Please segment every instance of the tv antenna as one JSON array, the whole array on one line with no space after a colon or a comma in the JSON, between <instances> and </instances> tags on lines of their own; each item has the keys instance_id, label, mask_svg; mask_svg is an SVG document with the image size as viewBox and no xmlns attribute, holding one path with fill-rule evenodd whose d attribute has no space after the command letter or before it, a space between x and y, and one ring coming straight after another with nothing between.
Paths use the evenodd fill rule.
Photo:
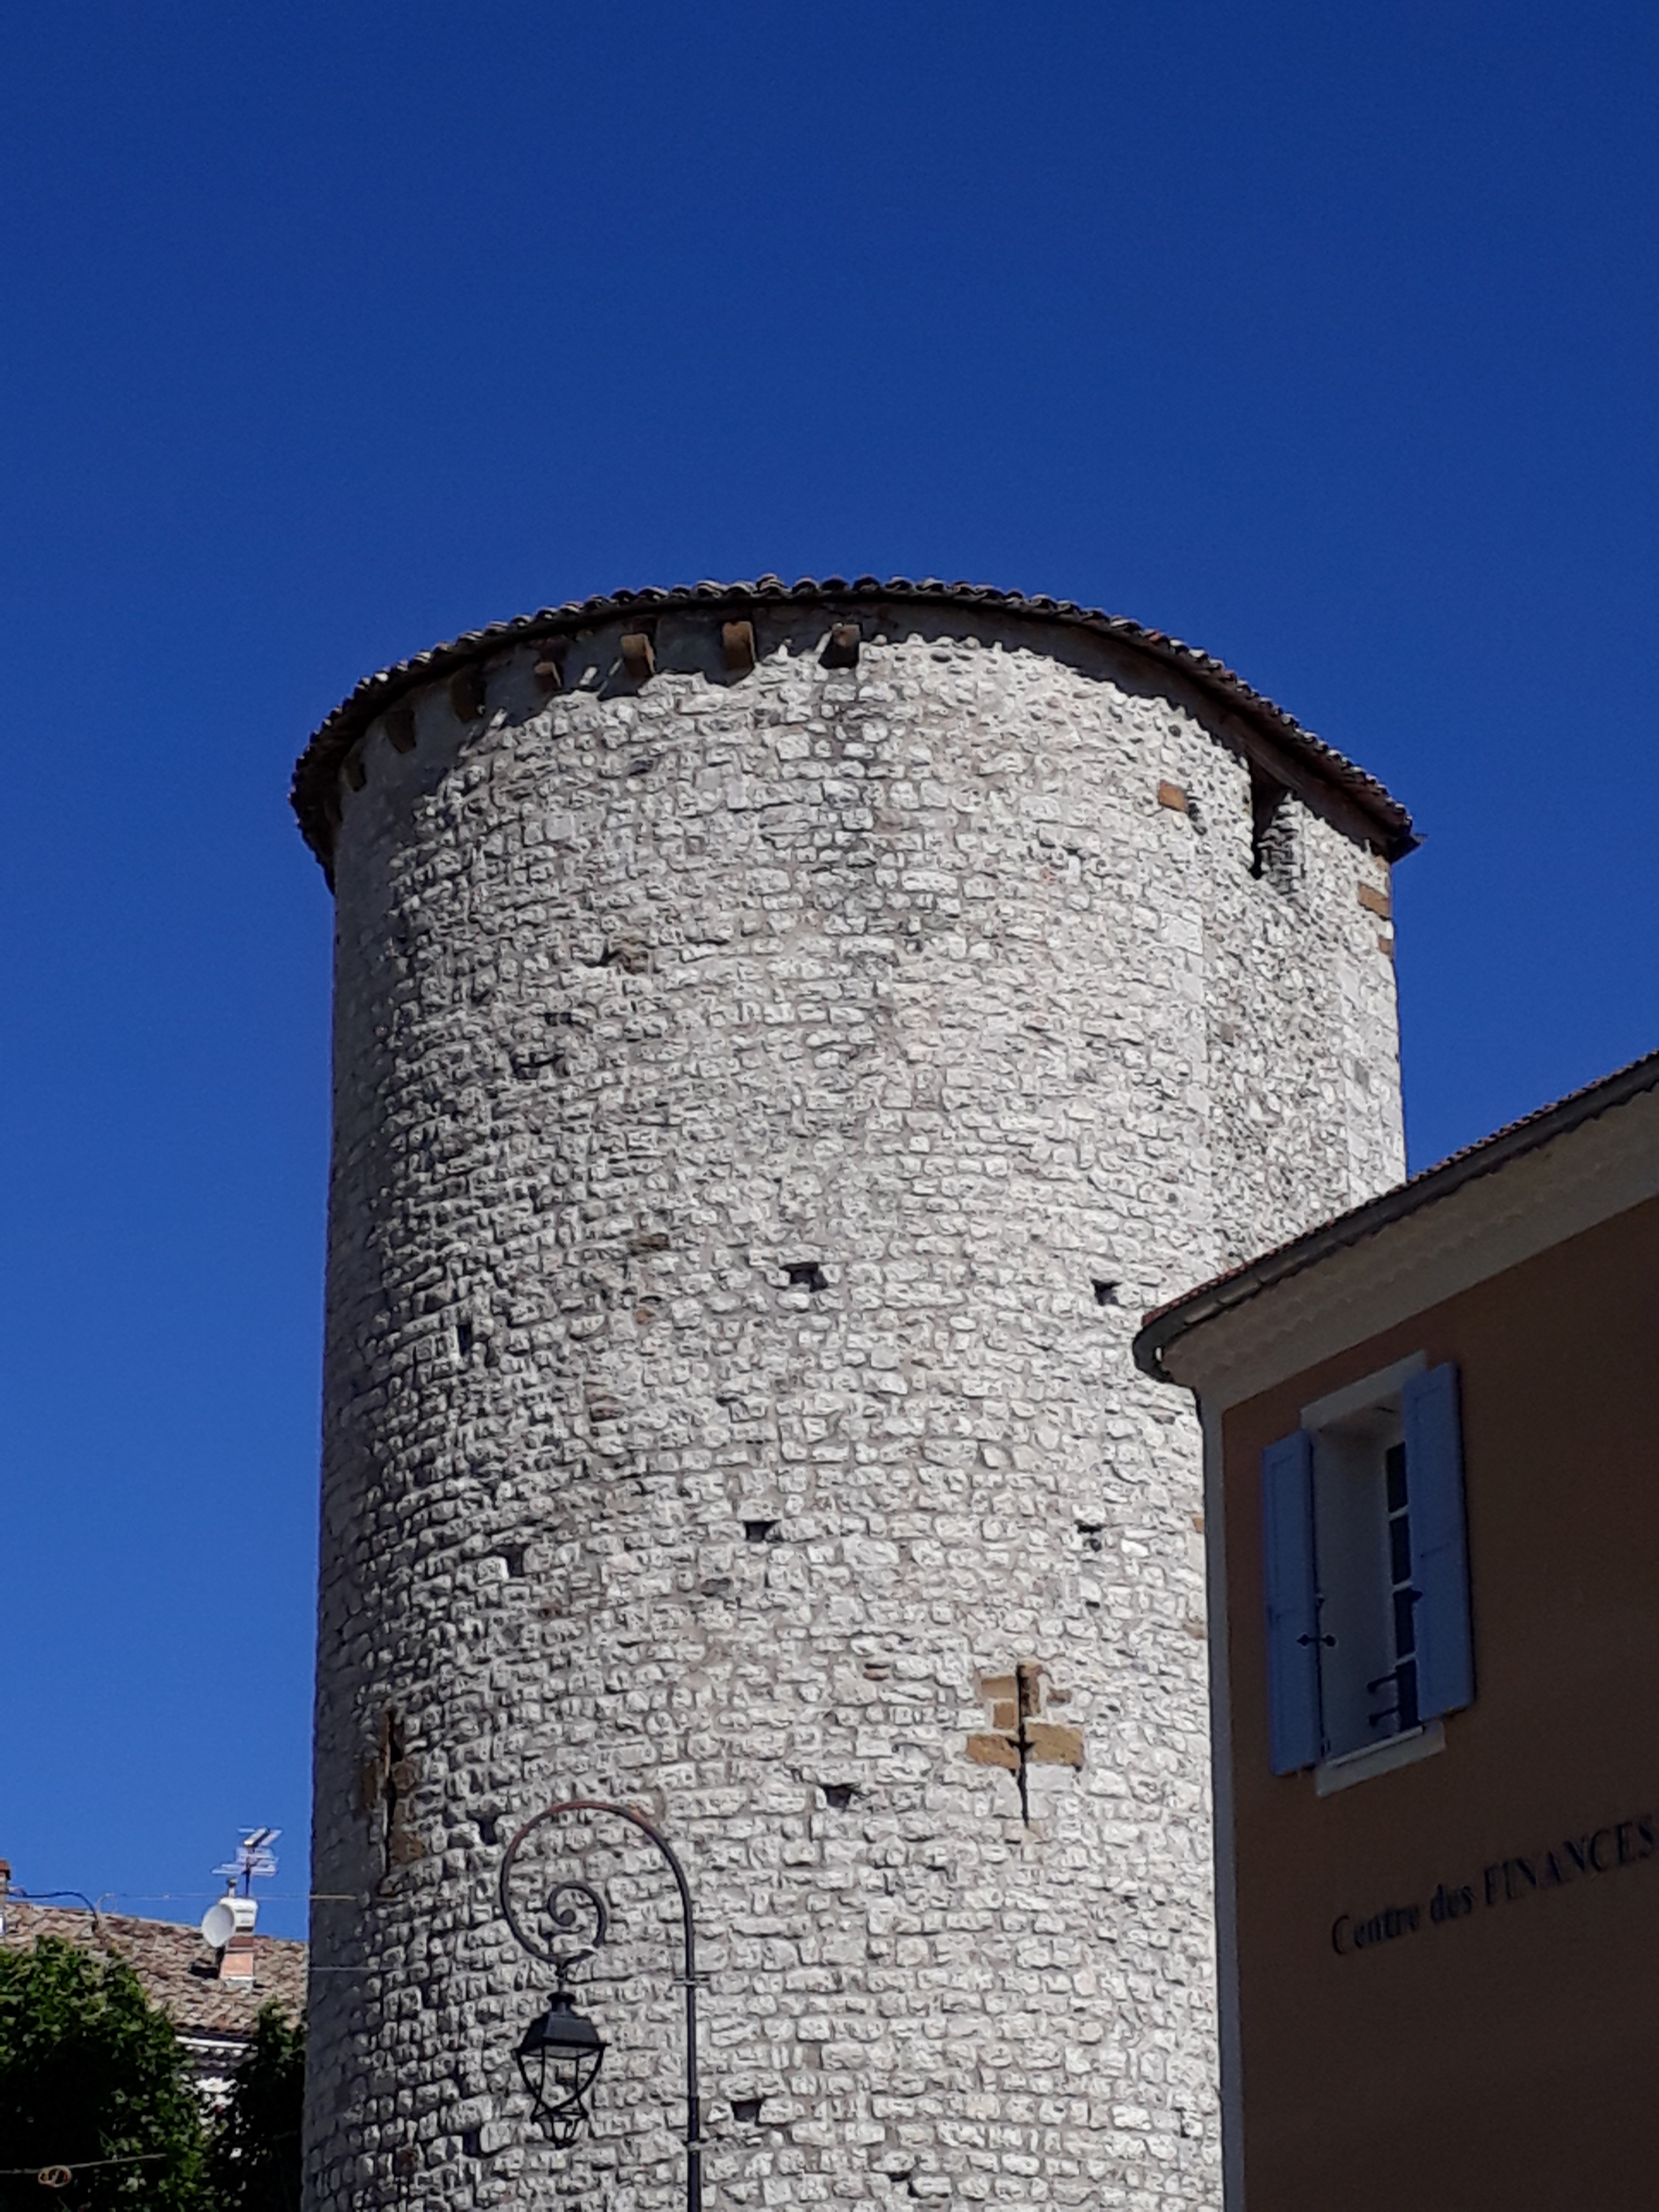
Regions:
<instances>
[{"instance_id":1,"label":"tv antenna","mask_svg":"<svg viewBox=\"0 0 1659 2212\"><path fill-rule=\"evenodd\" d=\"M213 1871L228 1878L228 1893L208 1910L200 1924L204 1939L221 1954L221 1979L249 1981L253 1976L253 1933L258 1909L251 1894L252 1880L268 1878L276 1872L276 1860L270 1848L281 1832L264 1826L245 1832L232 1859ZM242 1887L240 1898L236 1893L239 1879Z\"/></svg>"},{"instance_id":2,"label":"tv antenna","mask_svg":"<svg viewBox=\"0 0 1659 2212\"><path fill-rule=\"evenodd\" d=\"M276 1859L270 1847L281 1834L280 1829L266 1826L255 1828L245 1832L232 1860L214 1869L215 1874L227 1877L233 1893L240 1879L242 1896L250 1896L252 1880L273 1877L276 1870Z\"/></svg>"}]
</instances>

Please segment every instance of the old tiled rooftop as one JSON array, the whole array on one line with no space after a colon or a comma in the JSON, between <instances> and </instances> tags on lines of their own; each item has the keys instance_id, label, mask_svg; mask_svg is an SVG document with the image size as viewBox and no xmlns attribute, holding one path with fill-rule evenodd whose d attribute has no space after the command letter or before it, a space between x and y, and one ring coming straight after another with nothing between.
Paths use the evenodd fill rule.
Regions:
<instances>
[{"instance_id":1,"label":"old tiled rooftop","mask_svg":"<svg viewBox=\"0 0 1659 2212\"><path fill-rule=\"evenodd\" d=\"M303 1942L255 1935L252 1985L219 1980L214 1954L194 1925L27 1903L14 1896L6 1905L5 1947L30 1947L42 1936L57 1936L86 1951L123 1958L131 1965L151 1997L167 2009L181 2035L231 2040L250 2037L261 2007L272 2001L293 2020L304 2011L307 1948Z\"/></svg>"}]
</instances>

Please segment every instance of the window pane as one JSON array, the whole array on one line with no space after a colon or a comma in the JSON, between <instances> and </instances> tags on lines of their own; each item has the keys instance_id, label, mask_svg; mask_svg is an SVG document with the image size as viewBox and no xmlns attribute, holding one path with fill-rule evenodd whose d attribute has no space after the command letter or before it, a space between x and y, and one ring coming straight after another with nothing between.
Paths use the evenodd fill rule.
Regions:
<instances>
[{"instance_id":1,"label":"window pane","mask_svg":"<svg viewBox=\"0 0 1659 2212\"><path fill-rule=\"evenodd\" d=\"M1389 1522L1389 1540L1392 1582L1397 1585L1409 1582L1411 1571L1411 1558L1409 1525L1407 1516L1401 1514Z\"/></svg>"},{"instance_id":2,"label":"window pane","mask_svg":"<svg viewBox=\"0 0 1659 2212\"><path fill-rule=\"evenodd\" d=\"M1415 1660L1405 1659L1401 1663L1397 1675L1399 1696L1399 1726L1401 1731L1417 1727L1419 1722Z\"/></svg>"},{"instance_id":3,"label":"window pane","mask_svg":"<svg viewBox=\"0 0 1659 2212\"><path fill-rule=\"evenodd\" d=\"M1415 1601L1414 1593L1407 1589L1395 1592L1393 1601L1395 1650L1398 1657L1403 1659L1410 1656L1415 1649L1413 1614Z\"/></svg>"},{"instance_id":4,"label":"window pane","mask_svg":"<svg viewBox=\"0 0 1659 2212\"><path fill-rule=\"evenodd\" d=\"M1404 1445L1396 1445L1389 1449L1385 1456L1388 1508L1390 1514L1404 1511L1407 1504L1407 1481Z\"/></svg>"}]
</instances>

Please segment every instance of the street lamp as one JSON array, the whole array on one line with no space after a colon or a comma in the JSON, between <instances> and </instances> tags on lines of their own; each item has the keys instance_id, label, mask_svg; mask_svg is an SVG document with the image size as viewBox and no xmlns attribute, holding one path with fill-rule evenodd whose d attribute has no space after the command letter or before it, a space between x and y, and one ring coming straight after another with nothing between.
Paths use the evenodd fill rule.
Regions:
<instances>
[{"instance_id":1,"label":"street lamp","mask_svg":"<svg viewBox=\"0 0 1659 2212\"><path fill-rule=\"evenodd\" d=\"M551 1997L547 2012L532 2021L517 2049L517 2064L532 2101L532 2117L544 2125L554 2142L565 2147L575 2141L588 2117L585 2100L599 2073L606 2045L592 2021L580 2012L569 1991L562 1985Z\"/></svg>"},{"instance_id":2,"label":"street lamp","mask_svg":"<svg viewBox=\"0 0 1659 2212\"><path fill-rule=\"evenodd\" d=\"M498 1884L502 1912L513 1934L525 1951L554 1967L558 1984L545 2011L529 2024L515 2053L519 2069L532 2102L532 2116L556 2144L567 2147L576 2140L589 2118L586 2100L599 2071L606 2045L592 2021L579 2010L568 1985L572 1971L605 1944L610 1913L603 1896L586 1881L562 1880L547 1891L541 1911L557 1933L550 1944L526 1929L512 1902L511 1880L515 1863L531 1834L564 1814L585 1814L620 1819L645 1836L660 1854L673 1876L681 1905L684 1972L678 1978L685 1992L686 2212L701 2212L701 2118L696 2067L696 1973L693 1911L688 1882L679 1859L653 1824L636 1808L605 1801L570 1800L550 1806L520 1827L506 1849ZM553 1944L575 1933L586 1937L580 1948L561 1953Z\"/></svg>"}]
</instances>

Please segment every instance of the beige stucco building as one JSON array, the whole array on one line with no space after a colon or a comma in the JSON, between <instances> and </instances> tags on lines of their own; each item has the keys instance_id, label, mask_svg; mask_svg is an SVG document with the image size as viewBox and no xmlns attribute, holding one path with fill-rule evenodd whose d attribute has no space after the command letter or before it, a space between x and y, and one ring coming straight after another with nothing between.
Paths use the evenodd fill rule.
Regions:
<instances>
[{"instance_id":1,"label":"beige stucco building","mask_svg":"<svg viewBox=\"0 0 1659 2212\"><path fill-rule=\"evenodd\" d=\"M1195 1392L1206 1431L1227 2212L1463 2212L1476 2204L1522 2212L1649 2204L1659 2154L1653 1963L1659 1944L1659 1494L1653 1450L1659 1424L1659 1055L1651 1056L1164 1309L1136 1341L1144 1370Z\"/></svg>"}]
</instances>

